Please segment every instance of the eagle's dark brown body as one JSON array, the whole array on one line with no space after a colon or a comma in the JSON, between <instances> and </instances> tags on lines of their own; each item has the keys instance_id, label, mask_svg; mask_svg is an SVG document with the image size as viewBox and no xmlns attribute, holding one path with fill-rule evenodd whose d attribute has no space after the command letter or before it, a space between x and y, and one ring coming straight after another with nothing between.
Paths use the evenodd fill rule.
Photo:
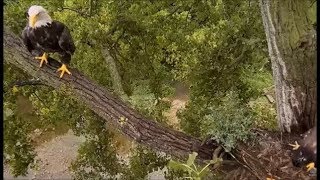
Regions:
<instances>
[{"instance_id":1,"label":"eagle's dark brown body","mask_svg":"<svg viewBox=\"0 0 320 180\"><path fill-rule=\"evenodd\" d=\"M302 135L304 137L297 143L300 145L298 149L294 150L293 151L292 158L292 162L294 166L300 167L312 162L316 163L315 164L316 167L317 165L317 127L315 126Z\"/></svg>"},{"instance_id":2,"label":"eagle's dark brown body","mask_svg":"<svg viewBox=\"0 0 320 180\"><path fill-rule=\"evenodd\" d=\"M66 64L70 64L71 57L75 51L75 46L74 44L68 28L62 23L57 21L52 21L50 24L36 28L31 28L30 26L26 26L22 33L22 37L25 44L29 52L31 52L33 55L40 56L45 52L48 53L53 53L58 52L61 56L61 62Z\"/></svg>"}]
</instances>

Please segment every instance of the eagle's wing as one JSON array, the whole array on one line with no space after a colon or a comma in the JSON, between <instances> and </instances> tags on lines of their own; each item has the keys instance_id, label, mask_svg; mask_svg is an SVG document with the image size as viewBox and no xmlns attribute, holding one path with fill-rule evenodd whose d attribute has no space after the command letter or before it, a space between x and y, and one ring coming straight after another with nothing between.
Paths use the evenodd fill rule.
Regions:
<instances>
[{"instance_id":1,"label":"eagle's wing","mask_svg":"<svg viewBox=\"0 0 320 180\"><path fill-rule=\"evenodd\" d=\"M28 30L28 26L26 26L22 32L21 36L22 36L23 41L24 45L25 45L30 53L32 53L32 52L34 49L34 47L31 42L29 38L28 37L28 32L27 34Z\"/></svg>"},{"instance_id":2,"label":"eagle's wing","mask_svg":"<svg viewBox=\"0 0 320 180\"><path fill-rule=\"evenodd\" d=\"M74 55L73 54L75 51L75 47L72 37L68 28L68 27L61 23L61 24L59 25L64 26L61 34L59 40L59 46L66 52L70 55Z\"/></svg>"},{"instance_id":3,"label":"eagle's wing","mask_svg":"<svg viewBox=\"0 0 320 180\"><path fill-rule=\"evenodd\" d=\"M58 43L63 52L58 52L62 55L61 58L62 66L57 70L62 72L61 73L60 78L62 78L64 74L65 73L69 73L67 74L71 75L71 72L68 70L66 65L67 65L70 63L71 59L71 57L75 51L75 46L72 37L68 28L64 24L57 21L55 21L54 24L57 30L58 28L59 32L61 32L58 38Z\"/></svg>"}]
</instances>

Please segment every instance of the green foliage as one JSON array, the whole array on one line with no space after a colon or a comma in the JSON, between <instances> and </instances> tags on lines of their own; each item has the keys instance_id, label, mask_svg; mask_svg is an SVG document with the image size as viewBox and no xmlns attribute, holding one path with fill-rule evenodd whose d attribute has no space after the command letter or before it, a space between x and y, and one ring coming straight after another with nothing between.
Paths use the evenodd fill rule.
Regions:
<instances>
[{"instance_id":1,"label":"green foliage","mask_svg":"<svg viewBox=\"0 0 320 180\"><path fill-rule=\"evenodd\" d=\"M25 123L22 118L14 114L15 107L10 106L10 105L5 103L4 106L4 142L5 140L4 149L4 161L10 165L12 171L11 172L15 177L21 175L27 175L27 167L34 162L35 153L32 145L31 144L31 140L28 136L29 132L30 132L29 123Z\"/></svg>"},{"instance_id":2,"label":"green foliage","mask_svg":"<svg viewBox=\"0 0 320 180\"><path fill-rule=\"evenodd\" d=\"M162 112L169 108L169 103L162 101L155 97L155 93L154 95L151 90L145 83L145 82L140 81L140 85L136 85L133 91L133 93L128 100L133 106L134 108L138 110L143 114L150 117L159 122L166 123L166 120Z\"/></svg>"},{"instance_id":3,"label":"green foliage","mask_svg":"<svg viewBox=\"0 0 320 180\"><path fill-rule=\"evenodd\" d=\"M230 150L235 144L238 140L242 141L246 141L250 135L250 130L253 126L254 117L250 109L241 103L238 97L238 94L234 92L230 92L230 93L215 102L207 103L196 98L197 102L203 103L205 105L199 104L189 104L187 108L190 111L185 111L179 114L182 119L181 124L184 128L186 130L194 135L199 136L204 138L209 136L224 144L226 148ZM194 127L194 124L197 124L197 127ZM205 108L198 108L199 106Z\"/></svg>"},{"instance_id":4,"label":"green foliage","mask_svg":"<svg viewBox=\"0 0 320 180\"><path fill-rule=\"evenodd\" d=\"M241 87L244 89L240 92L242 93L240 97L240 98L246 102L249 102L250 98L251 99L261 98L260 97L264 91L264 89L273 85L272 79L272 75L267 71L263 69L258 70L251 67L247 67L248 70L244 70L240 78L243 84ZM256 72L254 71L258 71L258 73Z\"/></svg>"},{"instance_id":5,"label":"green foliage","mask_svg":"<svg viewBox=\"0 0 320 180\"><path fill-rule=\"evenodd\" d=\"M106 124L103 120L99 120L95 119L91 124L90 131L94 131L91 133L86 135L86 142L83 143L78 151L78 155L76 160L72 164L70 168L74 173L73 178L76 179L114 179L121 169L121 165L116 155L116 150L112 143L112 139L113 135L105 129Z\"/></svg>"},{"instance_id":6,"label":"green foliage","mask_svg":"<svg viewBox=\"0 0 320 180\"><path fill-rule=\"evenodd\" d=\"M181 163L176 161L170 160L168 164L168 168L175 170L181 170L188 173L186 174L188 175L184 175L184 179L200 180L206 178L210 177L209 176L210 171L209 166L219 162L222 160L218 159L214 161L215 160L212 160L203 167L197 166L195 162L196 158L198 154L195 152L191 153L193 154L189 154L189 157L186 163Z\"/></svg>"},{"instance_id":7,"label":"green foliage","mask_svg":"<svg viewBox=\"0 0 320 180\"><path fill-rule=\"evenodd\" d=\"M168 162L168 158L166 155L162 155L153 151L149 149L139 146L134 150L133 154L130 159L128 167L122 171L121 179L127 180L142 179L146 178L147 174L152 172L155 171L163 169Z\"/></svg>"},{"instance_id":8,"label":"green foliage","mask_svg":"<svg viewBox=\"0 0 320 180\"><path fill-rule=\"evenodd\" d=\"M255 121L254 122L256 127L266 128L267 129L272 130L276 130L278 127L278 125L276 117L276 113L275 104L270 103L266 97L261 97L250 103L252 110L253 113L255 117Z\"/></svg>"},{"instance_id":9,"label":"green foliage","mask_svg":"<svg viewBox=\"0 0 320 180\"><path fill-rule=\"evenodd\" d=\"M240 104L239 100L237 98L237 94L231 93L224 98L222 100L221 104L217 105L213 105L208 108L208 113L204 117L204 122L202 125L201 130L203 131L202 134L206 136L212 136L218 142L222 142L228 151L235 146L237 141L246 141L250 135L250 129L253 124L253 116L251 112L244 106Z\"/></svg>"},{"instance_id":10,"label":"green foliage","mask_svg":"<svg viewBox=\"0 0 320 180\"><path fill-rule=\"evenodd\" d=\"M27 114L22 114L19 110L16 101L18 97L22 93L16 88L12 87L12 81L5 81L4 84L4 95L3 93L4 103L3 109L4 115L4 150L4 162L8 163L11 168L11 172L14 176L25 175L27 172L27 167L33 164L35 155L34 148L31 143L32 143L29 135L32 130L32 125L28 118ZM11 77L16 78L25 77L25 75L23 74L12 73L13 71L22 72L11 66L5 65L5 76L11 74Z\"/></svg>"}]
</instances>

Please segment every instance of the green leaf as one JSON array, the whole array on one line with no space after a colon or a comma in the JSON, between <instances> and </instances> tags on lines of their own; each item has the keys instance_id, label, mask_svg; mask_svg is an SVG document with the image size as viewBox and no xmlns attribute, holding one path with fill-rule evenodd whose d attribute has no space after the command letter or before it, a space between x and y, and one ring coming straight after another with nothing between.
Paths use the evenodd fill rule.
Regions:
<instances>
[{"instance_id":1,"label":"green leaf","mask_svg":"<svg viewBox=\"0 0 320 180\"><path fill-rule=\"evenodd\" d=\"M9 108L5 108L4 113L4 117L9 117L13 115L13 111Z\"/></svg>"},{"instance_id":2,"label":"green leaf","mask_svg":"<svg viewBox=\"0 0 320 180\"><path fill-rule=\"evenodd\" d=\"M170 160L168 164L168 167L176 170L186 170L185 167L186 166L184 166L180 163L176 161L172 160Z\"/></svg>"},{"instance_id":3,"label":"green leaf","mask_svg":"<svg viewBox=\"0 0 320 180\"><path fill-rule=\"evenodd\" d=\"M189 154L189 157L187 161L187 165L190 166L193 164L198 154L197 152L193 152L192 154Z\"/></svg>"},{"instance_id":4,"label":"green leaf","mask_svg":"<svg viewBox=\"0 0 320 180\"><path fill-rule=\"evenodd\" d=\"M212 163L213 165L212 161L213 163L212 159L206 166L202 168L198 175L200 177L204 177L210 172L209 167Z\"/></svg>"}]
</instances>

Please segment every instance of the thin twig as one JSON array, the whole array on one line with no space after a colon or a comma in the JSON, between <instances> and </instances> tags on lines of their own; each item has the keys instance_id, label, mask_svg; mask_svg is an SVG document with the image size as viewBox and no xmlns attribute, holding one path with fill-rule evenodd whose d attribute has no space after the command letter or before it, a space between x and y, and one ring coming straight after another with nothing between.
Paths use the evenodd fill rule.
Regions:
<instances>
[{"instance_id":1,"label":"thin twig","mask_svg":"<svg viewBox=\"0 0 320 180\"><path fill-rule=\"evenodd\" d=\"M36 97L42 104L44 106L48 109L49 109L49 108L44 101L40 98L36 92L31 93L34 94Z\"/></svg>"}]
</instances>

